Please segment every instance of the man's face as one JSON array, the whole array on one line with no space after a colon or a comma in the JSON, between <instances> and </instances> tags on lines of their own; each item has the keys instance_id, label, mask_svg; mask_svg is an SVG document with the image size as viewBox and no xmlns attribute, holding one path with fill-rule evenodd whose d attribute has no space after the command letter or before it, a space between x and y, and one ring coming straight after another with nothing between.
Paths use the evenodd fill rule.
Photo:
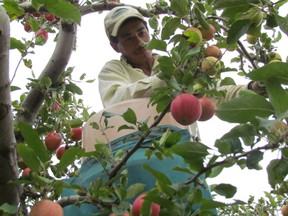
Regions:
<instances>
[{"instance_id":1,"label":"man's face","mask_svg":"<svg viewBox=\"0 0 288 216\"><path fill-rule=\"evenodd\" d=\"M143 46L143 43L145 43L149 42L150 38L149 33L144 23L139 19L131 19L127 21L126 21L119 29L117 37L118 43L112 45L114 49L118 52L122 53L122 54L127 60L127 61L133 65L141 64L142 62L146 61L152 57L152 53L150 50L146 50Z\"/></svg>"}]
</instances>

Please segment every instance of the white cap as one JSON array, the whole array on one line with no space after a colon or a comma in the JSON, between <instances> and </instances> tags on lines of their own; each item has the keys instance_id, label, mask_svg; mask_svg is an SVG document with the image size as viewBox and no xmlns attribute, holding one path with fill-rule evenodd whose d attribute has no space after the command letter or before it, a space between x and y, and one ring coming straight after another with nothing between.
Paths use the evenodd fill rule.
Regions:
<instances>
[{"instance_id":1,"label":"white cap","mask_svg":"<svg viewBox=\"0 0 288 216\"><path fill-rule=\"evenodd\" d=\"M110 36L116 37L120 27L123 23L126 20L133 17L138 18L144 21L145 21L143 16L142 16L138 10L132 7L126 6L119 6L114 8L106 15L106 16L104 20L105 30L108 37L110 40Z\"/></svg>"}]
</instances>

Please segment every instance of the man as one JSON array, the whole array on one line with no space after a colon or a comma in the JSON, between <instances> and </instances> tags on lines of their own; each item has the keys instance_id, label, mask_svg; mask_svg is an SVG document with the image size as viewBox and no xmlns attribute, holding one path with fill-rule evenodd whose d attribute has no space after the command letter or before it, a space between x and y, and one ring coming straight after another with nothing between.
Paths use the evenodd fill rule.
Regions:
<instances>
[{"instance_id":1,"label":"man","mask_svg":"<svg viewBox=\"0 0 288 216\"><path fill-rule=\"evenodd\" d=\"M149 119L148 125L151 125L155 117L159 115L156 111L155 107L148 107L149 98L155 89L166 84L157 76L159 72L156 67L158 65L157 56L152 53L152 51L144 48L144 44L148 43L150 39L147 25L144 18L136 9L124 6L120 6L113 9L107 14L104 21L106 33L111 45L115 51L121 54L120 60L112 60L106 63L99 75L99 89L102 101L105 109L93 116L86 124L83 131L83 146L88 151L93 151L95 143L100 140L110 145L114 154L119 149L128 151L133 148L139 139L140 132L136 130L125 130L117 131L120 126L128 123L120 119L119 116L108 120L111 127L105 130L105 136L91 127L89 123L96 122L101 124L101 116L104 111L121 114L130 108L136 113L137 119L142 121ZM164 174L170 179L172 183L183 182L192 177L189 173L172 172L173 167L178 166L184 167L187 166L181 157L175 155L174 159L168 158L160 160L153 156L147 161L144 148L139 148L129 159L124 166L128 171L128 177L129 185L136 183L144 183L146 192L155 186L155 178L150 174L142 169L143 163ZM168 112L160 123L145 140L142 146L151 146L152 140L159 140L164 132L168 129L174 133L181 133L181 142L193 141L193 137L198 135L197 130L197 125L193 124L189 128L179 125ZM71 184L79 184L86 188L98 177L105 178L100 164L94 158L88 158L83 164L79 172L79 178L71 179ZM84 204L79 207L71 206L64 208L65 215L89 215L101 211L94 206ZM247 86L234 86L232 87L227 87L227 100L237 96L240 90L247 89ZM203 177L199 178L205 183L197 188L202 192L202 199L212 200L209 188ZM199 203L192 206L192 212L200 208ZM216 209L212 209L211 214L217 215Z\"/></svg>"}]
</instances>

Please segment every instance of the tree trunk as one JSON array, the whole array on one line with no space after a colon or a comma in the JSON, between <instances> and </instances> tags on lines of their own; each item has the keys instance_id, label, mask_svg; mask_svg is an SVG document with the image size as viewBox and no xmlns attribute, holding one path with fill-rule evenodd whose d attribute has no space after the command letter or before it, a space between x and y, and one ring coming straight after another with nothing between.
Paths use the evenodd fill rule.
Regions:
<instances>
[{"instance_id":1,"label":"tree trunk","mask_svg":"<svg viewBox=\"0 0 288 216\"><path fill-rule=\"evenodd\" d=\"M13 114L11 108L10 80L9 77L9 57L10 35L10 21L3 7L0 6L0 129L0 171L0 206L5 203L12 205L18 205L19 201L20 187L13 184L9 184L9 181L18 179L18 171L16 149L16 140L14 135L13 122Z\"/></svg>"}]
</instances>

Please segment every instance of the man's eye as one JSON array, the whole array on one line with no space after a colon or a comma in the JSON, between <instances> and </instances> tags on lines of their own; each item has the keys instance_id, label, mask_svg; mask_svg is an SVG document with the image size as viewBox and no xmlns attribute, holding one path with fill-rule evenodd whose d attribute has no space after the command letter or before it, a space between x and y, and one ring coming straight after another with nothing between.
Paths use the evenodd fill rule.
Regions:
<instances>
[{"instance_id":1,"label":"man's eye","mask_svg":"<svg viewBox=\"0 0 288 216\"><path fill-rule=\"evenodd\" d=\"M132 37L126 37L125 36L124 41L131 41L132 39Z\"/></svg>"},{"instance_id":2,"label":"man's eye","mask_svg":"<svg viewBox=\"0 0 288 216\"><path fill-rule=\"evenodd\" d=\"M139 34L139 35L143 36L146 35L146 31L142 30L144 31L140 31Z\"/></svg>"}]
</instances>

